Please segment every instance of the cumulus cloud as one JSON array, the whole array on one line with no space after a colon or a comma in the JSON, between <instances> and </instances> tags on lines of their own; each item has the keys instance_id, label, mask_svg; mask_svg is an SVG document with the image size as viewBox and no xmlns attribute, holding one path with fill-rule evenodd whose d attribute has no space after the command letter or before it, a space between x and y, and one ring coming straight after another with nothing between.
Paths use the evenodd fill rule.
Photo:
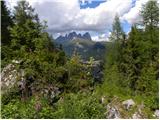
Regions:
<instances>
[{"instance_id":1,"label":"cumulus cloud","mask_svg":"<svg viewBox=\"0 0 160 120\"><path fill-rule=\"evenodd\" d=\"M97 31L97 32L106 30L111 28L114 17L116 13L118 13L120 17L121 16L128 12L132 5L132 1L130 0L107 0L106 2L102 3L97 7L96 8L92 8L80 9L79 1L77 0L45 0L37 2L35 2L36 0L35 1L31 3L35 8L37 13L38 13L40 18L44 20L47 20L49 28L48 30L51 32L56 33L74 30L91 31Z\"/></svg>"},{"instance_id":2,"label":"cumulus cloud","mask_svg":"<svg viewBox=\"0 0 160 120\"><path fill-rule=\"evenodd\" d=\"M131 24L132 24L140 20L139 11L140 9L141 11L141 5L147 2L149 0L137 0L134 7L132 7L133 5L133 0L105 0L107 1L100 4L100 5L94 8L89 8L81 9L80 7L80 3L85 3L86 0L81 0L81 2L78 0L27 0L35 9L37 13L38 13L41 20L47 20L48 27L48 31L53 34L64 33L71 31L90 31L91 33L96 32L100 33L101 35L105 33L106 35L104 36L108 36L109 32L111 29L112 23L116 14L116 13L120 16L121 22L126 21ZM10 0L11 2L10 5L13 6L17 0ZM92 0L89 1L92 2ZM97 38L99 38L98 35Z\"/></svg>"},{"instance_id":3,"label":"cumulus cloud","mask_svg":"<svg viewBox=\"0 0 160 120\"><path fill-rule=\"evenodd\" d=\"M122 16L122 19L127 21L128 23L132 24L140 22L142 19L140 15L140 12L142 8L142 4L143 5L150 0L137 0L134 7L131 8L130 11Z\"/></svg>"},{"instance_id":4,"label":"cumulus cloud","mask_svg":"<svg viewBox=\"0 0 160 120\"><path fill-rule=\"evenodd\" d=\"M92 40L95 41L109 41L109 40L108 36L112 33L110 32L106 33L108 34L101 34L96 36L92 36Z\"/></svg>"}]
</instances>

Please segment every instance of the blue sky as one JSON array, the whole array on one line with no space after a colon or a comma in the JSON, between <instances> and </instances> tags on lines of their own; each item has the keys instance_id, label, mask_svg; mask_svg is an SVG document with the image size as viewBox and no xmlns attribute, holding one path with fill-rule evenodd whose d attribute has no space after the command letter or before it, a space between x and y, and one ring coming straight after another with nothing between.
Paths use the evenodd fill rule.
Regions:
<instances>
[{"instance_id":1,"label":"blue sky","mask_svg":"<svg viewBox=\"0 0 160 120\"><path fill-rule=\"evenodd\" d=\"M83 9L90 7L88 8L94 8L98 6L102 3L106 2L106 0L89 0L91 1L85 0L87 1L83 0L79 0L80 8Z\"/></svg>"},{"instance_id":2,"label":"blue sky","mask_svg":"<svg viewBox=\"0 0 160 120\"><path fill-rule=\"evenodd\" d=\"M39 17L40 17L41 21L46 20L48 25L48 32L53 35L54 39L60 35L64 35L70 32L75 31L79 33L89 32L90 33L93 40L108 40L109 35L112 28L112 25L115 15L118 14L120 18L121 24L125 32L128 33L130 30L131 25L136 23L140 21L141 19L140 15L139 15L141 8L142 4L144 4L149 0L26 0L35 8L35 12L38 13ZM10 8L13 8L18 0L7 0L8 1L7 3Z\"/></svg>"}]
</instances>

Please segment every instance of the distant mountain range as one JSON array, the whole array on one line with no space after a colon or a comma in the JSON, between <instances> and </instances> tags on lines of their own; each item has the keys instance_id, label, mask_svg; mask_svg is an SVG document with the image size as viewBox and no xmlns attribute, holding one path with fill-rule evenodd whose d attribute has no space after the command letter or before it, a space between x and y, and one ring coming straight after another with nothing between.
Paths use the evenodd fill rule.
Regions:
<instances>
[{"instance_id":1,"label":"distant mountain range","mask_svg":"<svg viewBox=\"0 0 160 120\"><path fill-rule=\"evenodd\" d=\"M57 42L63 42L75 39L79 38L77 39L82 39L91 40L91 37L89 33L87 31L85 34L81 35L82 34L78 34L75 32L71 32L71 33L64 35L66 36L61 36L61 35L58 37L56 39Z\"/></svg>"},{"instance_id":2,"label":"distant mountain range","mask_svg":"<svg viewBox=\"0 0 160 120\"><path fill-rule=\"evenodd\" d=\"M62 45L64 50L68 56L72 56L73 53L76 49L76 52L78 52L82 59L87 60L91 57L94 57L94 59L99 60L100 60L104 58L105 51L106 53L106 43L108 42L98 42L92 41L90 34L87 31L86 33L82 35L83 34L77 34L76 32L72 32L68 34L67 34L64 36L60 36L55 39L56 44L60 44Z\"/></svg>"}]
</instances>

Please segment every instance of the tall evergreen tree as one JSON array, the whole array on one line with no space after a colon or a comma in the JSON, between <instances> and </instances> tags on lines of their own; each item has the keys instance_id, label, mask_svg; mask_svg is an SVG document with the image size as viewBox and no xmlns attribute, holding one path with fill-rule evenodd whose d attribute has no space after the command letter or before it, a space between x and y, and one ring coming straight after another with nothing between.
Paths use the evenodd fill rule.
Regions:
<instances>
[{"instance_id":1,"label":"tall evergreen tree","mask_svg":"<svg viewBox=\"0 0 160 120\"><path fill-rule=\"evenodd\" d=\"M145 4L142 9L141 14L143 18L143 22L145 26L152 26L150 27L158 26L159 20L159 10L157 1L155 0L153 1L151 0Z\"/></svg>"},{"instance_id":2,"label":"tall evergreen tree","mask_svg":"<svg viewBox=\"0 0 160 120\"><path fill-rule=\"evenodd\" d=\"M24 1L19 1L17 6L15 7L14 16L15 16L14 19L15 24L11 30L11 35L13 39L12 42L12 47L14 50L19 49L23 46L26 50L27 51L31 51L35 50L35 44L36 40L40 40L36 38L42 37L41 32L42 31L44 26L41 25L38 18L37 14L34 13L34 9L30 6L28 2Z\"/></svg>"},{"instance_id":3,"label":"tall evergreen tree","mask_svg":"<svg viewBox=\"0 0 160 120\"><path fill-rule=\"evenodd\" d=\"M7 63L8 65L8 61L11 59L12 55L12 51L9 46L10 46L11 42L12 37L11 39L10 29L13 25L13 20L11 15L10 12L6 6L6 5L5 1L0 1L1 7L1 61L2 59L1 64L2 69Z\"/></svg>"},{"instance_id":4,"label":"tall evergreen tree","mask_svg":"<svg viewBox=\"0 0 160 120\"><path fill-rule=\"evenodd\" d=\"M123 65L125 69L123 72L125 73L126 78L129 83L128 84L130 87L131 88L135 91L136 89L136 84L138 79L140 75L141 67L142 69L141 53L142 41L141 43L142 39L141 37L142 33L141 35L141 30L138 30L135 25L134 27L132 27L130 34L129 32L129 37L127 42L127 46L123 49L125 50Z\"/></svg>"},{"instance_id":5,"label":"tall evergreen tree","mask_svg":"<svg viewBox=\"0 0 160 120\"><path fill-rule=\"evenodd\" d=\"M126 40L125 34L123 34L121 27L120 29L120 24L117 17L116 16L113 25L112 40L114 40L112 44L113 47L112 47L107 56L106 71L114 67L116 69L113 69L115 73L123 75L123 79L118 79L116 83L111 81L111 85L112 83L114 84L121 83L123 84L119 86L125 87L129 86L129 88L131 88L134 93L137 91L145 91L149 90L146 88L149 84L155 86L156 82L155 83L156 76L158 76L158 45L158 20L157 22L158 14L158 9L157 2L155 1L150 1L144 5L141 13L144 23L145 29L138 29L138 27L137 26L133 26L130 33L129 34L128 38ZM149 70L153 74L150 74L145 75L145 72L149 74ZM155 89L150 89L151 91L155 91ZM106 76L107 75L108 72L106 72ZM156 11L155 13L152 11ZM108 75L106 78L109 77ZM112 80L112 78L109 79Z\"/></svg>"},{"instance_id":6,"label":"tall evergreen tree","mask_svg":"<svg viewBox=\"0 0 160 120\"><path fill-rule=\"evenodd\" d=\"M27 20L33 20L31 21L35 20L37 23L38 18L37 14L34 13L34 8L31 8L33 7L28 4L30 3L26 1L25 0L17 2L17 6L14 7L14 19L15 17L14 21L15 23L21 25L25 24Z\"/></svg>"},{"instance_id":7,"label":"tall evergreen tree","mask_svg":"<svg viewBox=\"0 0 160 120\"><path fill-rule=\"evenodd\" d=\"M159 26L158 28L159 22L159 9L157 1L150 1L146 3L143 7L142 12L141 10L141 15L143 19L144 23L143 21L145 28L145 32L144 41L149 45L146 45L146 49L148 49L148 55L145 56L148 56L148 59L153 60L154 60L154 59L157 54L159 50Z\"/></svg>"},{"instance_id":8,"label":"tall evergreen tree","mask_svg":"<svg viewBox=\"0 0 160 120\"><path fill-rule=\"evenodd\" d=\"M145 30L143 36L143 46L140 48L143 50L141 56L143 61L144 61L142 65L143 67L141 70L141 74L139 79L137 83L138 83L137 88L141 93L152 96L154 99L153 98L154 105L159 104L157 103L158 95L158 89L159 69L159 59L158 61L159 53L159 26L158 28L159 20L159 9L157 1L149 1L144 5L142 10L141 13L144 22Z\"/></svg>"},{"instance_id":9,"label":"tall evergreen tree","mask_svg":"<svg viewBox=\"0 0 160 120\"><path fill-rule=\"evenodd\" d=\"M13 25L11 14L10 16L10 11L7 9L5 1L0 1L1 3L1 41L2 45L9 45L11 40L9 29L10 26L11 28L12 23Z\"/></svg>"},{"instance_id":10,"label":"tall evergreen tree","mask_svg":"<svg viewBox=\"0 0 160 120\"><path fill-rule=\"evenodd\" d=\"M110 38L110 41L112 41L111 47L109 51L110 51L111 55L108 55L113 58L109 58L113 60L111 61L116 61L116 62L120 61L122 52L122 48L124 43L124 39L125 33L124 33L122 28L121 25L118 15L116 15L112 25L112 30Z\"/></svg>"},{"instance_id":11,"label":"tall evergreen tree","mask_svg":"<svg viewBox=\"0 0 160 120\"><path fill-rule=\"evenodd\" d=\"M116 13L116 15L113 22L112 27L111 40L115 41L118 40L122 39L123 37L123 33L124 33L120 23L119 17Z\"/></svg>"}]
</instances>

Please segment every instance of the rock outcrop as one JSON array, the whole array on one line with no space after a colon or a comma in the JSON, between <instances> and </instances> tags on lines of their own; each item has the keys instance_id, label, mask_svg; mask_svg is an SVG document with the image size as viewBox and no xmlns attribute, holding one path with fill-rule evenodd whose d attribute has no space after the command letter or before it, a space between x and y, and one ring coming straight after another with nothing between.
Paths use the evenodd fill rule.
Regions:
<instances>
[{"instance_id":1,"label":"rock outcrop","mask_svg":"<svg viewBox=\"0 0 160 120\"><path fill-rule=\"evenodd\" d=\"M17 79L19 75L18 71L15 69L15 65L14 64L10 64L8 65L4 68L3 69L1 73L1 86L2 94L10 90L14 87L18 85L17 81L18 83Z\"/></svg>"},{"instance_id":2,"label":"rock outcrop","mask_svg":"<svg viewBox=\"0 0 160 120\"><path fill-rule=\"evenodd\" d=\"M45 97L49 99L50 103L53 103L58 100L58 96L61 92L59 88L58 87L48 86L50 87L46 87L41 90L41 94Z\"/></svg>"},{"instance_id":3,"label":"rock outcrop","mask_svg":"<svg viewBox=\"0 0 160 120\"><path fill-rule=\"evenodd\" d=\"M137 112L136 112L132 115L132 119L142 119L141 115Z\"/></svg>"},{"instance_id":4,"label":"rock outcrop","mask_svg":"<svg viewBox=\"0 0 160 120\"><path fill-rule=\"evenodd\" d=\"M112 106L109 104L107 105L107 109L106 118L109 119L120 119L121 117L120 118L120 113L117 107L116 106Z\"/></svg>"},{"instance_id":5,"label":"rock outcrop","mask_svg":"<svg viewBox=\"0 0 160 120\"><path fill-rule=\"evenodd\" d=\"M141 104L137 104L131 99L126 100L122 102L120 98L116 96L115 96L111 98L109 96L105 96L103 95L100 100L99 102L106 108L106 112L104 113L106 117L106 119L129 119L127 118L132 119L144 119L148 117L147 115L146 117L145 111L145 107L143 102L143 100ZM158 118L159 116L159 110L156 110L154 113L153 117Z\"/></svg>"},{"instance_id":6,"label":"rock outcrop","mask_svg":"<svg viewBox=\"0 0 160 120\"><path fill-rule=\"evenodd\" d=\"M134 106L135 104L135 103L132 99L128 99L128 100L122 102L122 103L127 111L128 110L129 110L131 106Z\"/></svg>"},{"instance_id":7,"label":"rock outcrop","mask_svg":"<svg viewBox=\"0 0 160 120\"><path fill-rule=\"evenodd\" d=\"M153 116L157 118L159 118L159 110L155 110L154 115Z\"/></svg>"}]
</instances>

